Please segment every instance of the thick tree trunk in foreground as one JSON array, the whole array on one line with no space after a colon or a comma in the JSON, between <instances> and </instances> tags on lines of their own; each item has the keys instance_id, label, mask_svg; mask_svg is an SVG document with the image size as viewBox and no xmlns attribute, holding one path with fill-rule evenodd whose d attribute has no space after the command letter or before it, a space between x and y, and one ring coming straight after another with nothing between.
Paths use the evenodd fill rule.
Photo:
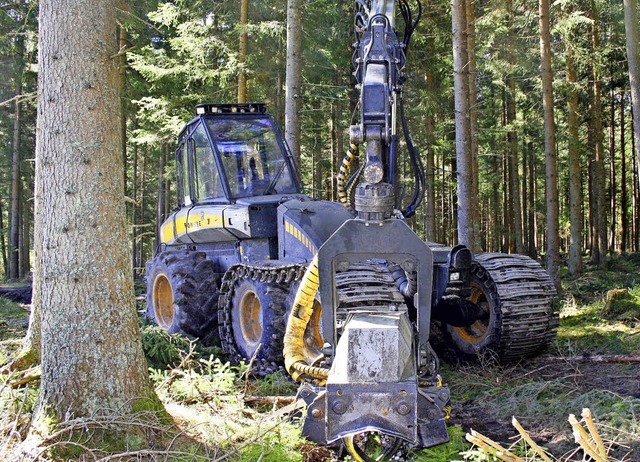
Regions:
<instances>
[{"instance_id":1,"label":"thick tree trunk in foreground","mask_svg":"<svg viewBox=\"0 0 640 462\"><path fill-rule=\"evenodd\" d=\"M559 215L557 158L555 138L555 127L553 97L553 78L551 64L551 49L549 0L539 0L539 9L540 40L541 62L541 69L543 92L544 127L546 186L547 236L546 254L547 260L547 271L557 288L559 285Z\"/></svg>"},{"instance_id":2,"label":"thick tree trunk in foreground","mask_svg":"<svg viewBox=\"0 0 640 462\"><path fill-rule=\"evenodd\" d=\"M34 418L35 423L52 415L58 419L99 414L115 408L126 414L137 408L140 400L151 399L149 406L157 407L157 399L150 384L143 354L135 309L125 216L120 120L121 111L116 32L116 0L43 0L40 4L38 128L36 154L36 263L34 303L41 314L42 349L41 353L42 379L39 399Z\"/></svg>"},{"instance_id":3,"label":"thick tree trunk in foreground","mask_svg":"<svg viewBox=\"0 0 640 462\"><path fill-rule=\"evenodd\" d=\"M302 12L303 4L301 0L288 0L287 13L287 44L286 69L285 114L285 138L298 165L300 165L300 133L301 129L300 118L302 70Z\"/></svg>"}]
</instances>

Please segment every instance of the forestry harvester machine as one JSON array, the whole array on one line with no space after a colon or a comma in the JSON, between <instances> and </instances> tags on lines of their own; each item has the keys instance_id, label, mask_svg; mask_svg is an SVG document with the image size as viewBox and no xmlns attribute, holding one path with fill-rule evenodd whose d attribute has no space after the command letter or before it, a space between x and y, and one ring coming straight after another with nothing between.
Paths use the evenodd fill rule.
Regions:
<instances>
[{"instance_id":1,"label":"forestry harvester machine","mask_svg":"<svg viewBox=\"0 0 640 462\"><path fill-rule=\"evenodd\" d=\"M439 363L429 341L431 322L437 322L462 358L488 351L505 361L536 355L552 341L557 318L552 311L553 284L538 263L524 256L492 253L474 255L462 244L452 248L421 240L404 221L414 214L424 194L425 173L409 133L403 108L402 88L405 77L405 53L420 14L420 5L412 9L405 0L398 1L405 28L401 39L395 30L394 0L356 0L354 74L360 94L360 122L350 128L351 148L340 168L338 184L340 203L312 199L302 193L297 168L278 127L262 103L197 105L196 117L180 132L176 154L178 206L159 228L159 244L154 258L147 265L147 316L169 332L182 332L220 346L234 362L252 361L252 371L264 374L283 368L301 385L297 396L306 403L303 432L312 440L323 444L341 441L356 460L371 460L362 443L374 432L383 443L383 456L392 455L403 441L416 447L428 447L448 441L445 421L450 394L438 375ZM413 193L405 206L397 171L399 140L396 125L401 125L415 180ZM363 151L362 167L348 178L350 167L359 149Z\"/></svg>"}]
</instances>

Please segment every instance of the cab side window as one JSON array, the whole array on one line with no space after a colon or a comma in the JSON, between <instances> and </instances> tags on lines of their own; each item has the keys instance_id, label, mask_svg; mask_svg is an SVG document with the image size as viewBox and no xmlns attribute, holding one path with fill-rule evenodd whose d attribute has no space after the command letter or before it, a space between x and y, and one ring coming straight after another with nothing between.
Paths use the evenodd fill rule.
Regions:
<instances>
[{"instance_id":1,"label":"cab side window","mask_svg":"<svg viewBox=\"0 0 640 462\"><path fill-rule=\"evenodd\" d=\"M178 187L177 186L178 202L181 205L192 205L190 190L188 160L187 150L184 144L181 144L176 151L176 164Z\"/></svg>"},{"instance_id":2,"label":"cab side window","mask_svg":"<svg viewBox=\"0 0 640 462\"><path fill-rule=\"evenodd\" d=\"M220 198L225 198L220 177L215 163L214 156L203 126L199 125L193 133L190 141L190 145L193 150L193 156L194 184L196 201L201 202L213 200Z\"/></svg>"}]
</instances>

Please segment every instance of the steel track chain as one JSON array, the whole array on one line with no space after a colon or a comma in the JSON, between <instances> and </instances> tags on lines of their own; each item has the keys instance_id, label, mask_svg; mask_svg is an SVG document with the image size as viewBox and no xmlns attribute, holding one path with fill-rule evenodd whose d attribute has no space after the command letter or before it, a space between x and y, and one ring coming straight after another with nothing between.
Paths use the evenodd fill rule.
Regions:
<instances>
[{"instance_id":1,"label":"steel track chain","mask_svg":"<svg viewBox=\"0 0 640 462\"><path fill-rule=\"evenodd\" d=\"M349 270L336 274L336 287L338 298L338 308L336 312L336 322L344 320L350 311L380 308L387 309L391 305L398 309L406 309L403 297L398 290L388 269L378 262L361 262L350 266ZM251 279L276 285L287 290L302 278L307 268L307 264L276 264L267 262L255 264L236 264L230 267L223 277L220 290L218 320L222 349L234 363L238 364L242 361L248 361L252 358L245 358L238 350L233 331L231 316L232 306L235 289L241 279ZM277 363L256 357L252 366L253 372L262 375L284 368L282 362Z\"/></svg>"},{"instance_id":2,"label":"steel track chain","mask_svg":"<svg viewBox=\"0 0 640 462\"><path fill-rule=\"evenodd\" d=\"M552 302L556 293L554 285L542 267L536 262L527 257L515 254L483 253L474 255L479 267L478 275L490 289L495 302L499 304L502 315L502 327L500 339L497 349L501 359L509 361L529 357L548 347L556 336L555 328L559 325L558 315L553 310Z\"/></svg>"},{"instance_id":3,"label":"steel track chain","mask_svg":"<svg viewBox=\"0 0 640 462\"><path fill-rule=\"evenodd\" d=\"M234 293L238 282L243 279L251 279L273 285L288 290L292 284L300 280L306 271L307 266L303 264L289 264L281 265L268 262L253 264L247 264L241 263L231 266L224 275L222 280L218 305L218 318L219 330L222 348L232 362L238 364L242 361L250 362L251 358L245 358L238 350L233 331L231 316ZM259 375L264 375L283 368L282 360L278 363L261 358L255 358L251 371Z\"/></svg>"}]
</instances>

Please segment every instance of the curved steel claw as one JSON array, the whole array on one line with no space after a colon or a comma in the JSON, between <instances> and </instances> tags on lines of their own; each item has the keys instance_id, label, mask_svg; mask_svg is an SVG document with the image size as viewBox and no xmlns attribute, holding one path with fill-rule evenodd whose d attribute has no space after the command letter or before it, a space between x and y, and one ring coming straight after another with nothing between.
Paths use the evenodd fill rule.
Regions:
<instances>
[{"instance_id":1,"label":"curved steel claw","mask_svg":"<svg viewBox=\"0 0 640 462\"><path fill-rule=\"evenodd\" d=\"M387 461L397 453L403 441L401 438L391 436L375 432L364 432L342 438L342 440L349 455L357 462L380 462Z\"/></svg>"}]
</instances>

